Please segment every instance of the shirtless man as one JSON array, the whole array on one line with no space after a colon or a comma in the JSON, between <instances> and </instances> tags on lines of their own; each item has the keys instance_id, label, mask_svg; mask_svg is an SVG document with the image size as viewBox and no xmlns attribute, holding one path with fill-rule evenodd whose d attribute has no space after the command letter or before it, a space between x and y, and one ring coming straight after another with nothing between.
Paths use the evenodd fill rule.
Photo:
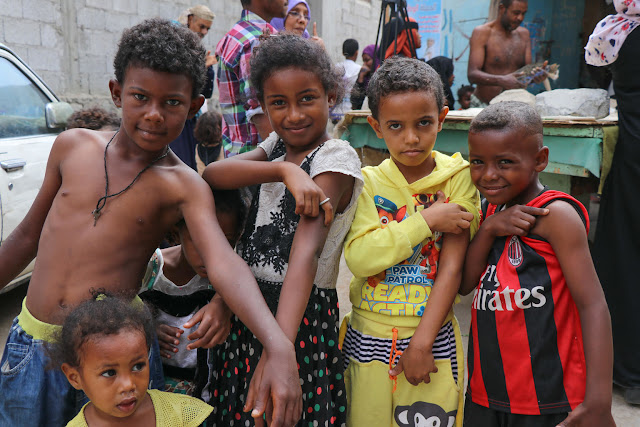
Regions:
<instances>
[{"instance_id":1,"label":"shirtless man","mask_svg":"<svg viewBox=\"0 0 640 427\"><path fill-rule=\"evenodd\" d=\"M478 85L472 97L471 107L480 107L485 106L496 96L504 90L526 87L516 79L515 71L532 62L530 34L526 28L520 26L524 19L528 5L527 0L501 0L499 5L498 16L495 20L479 26L474 29L470 40L470 54L468 68L468 78L470 83ZM545 79L546 75L533 81L539 83Z\"/></svg>"}]
</instances>

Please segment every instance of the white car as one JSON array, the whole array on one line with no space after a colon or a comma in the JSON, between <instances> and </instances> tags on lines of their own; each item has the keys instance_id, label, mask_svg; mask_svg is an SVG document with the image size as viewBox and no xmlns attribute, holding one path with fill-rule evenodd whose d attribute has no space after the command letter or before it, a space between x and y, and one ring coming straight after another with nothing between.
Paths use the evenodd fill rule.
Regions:
<instances>
[{"instance_id":1,"label":"white car","mask_svg":"<svg viewBox=\"0 0 640 427\"><path fill-rule=\"evenodd\" d=\"M65 127L68 118L73 111L70 105L60 101L41 79L16 55L7 47L0 43L0 245L24 218L35 198L42 184L49 152L56 137ZM33 269L33 261L24 271L0 292L4 292L28 280Z\"/></svg>"}]
</instances>

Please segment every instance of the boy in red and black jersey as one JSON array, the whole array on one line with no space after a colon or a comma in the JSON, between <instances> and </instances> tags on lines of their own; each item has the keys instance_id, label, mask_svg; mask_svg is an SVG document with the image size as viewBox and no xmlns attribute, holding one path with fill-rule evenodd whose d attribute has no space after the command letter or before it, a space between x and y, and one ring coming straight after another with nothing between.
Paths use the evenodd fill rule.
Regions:
<instances>
[{"instance_id":1,"label":"boy in red and black jersey","mask_svg":"<svg viewBox=\"0 0 640 427\"><path fill-rule=\"evenodd\" d=\"M460 293L467 294L474 290L468 358L469 381L464 419L464 426L569 426L578 425L615 426L611 413L612 389L612 343L610 317L601 287L593 266L587 242L588 216L582 204L569 195L543 187L537 176L548 164L548 148L543 146L543 123L535 110L523 103L503 102L485 108L473 121L469 132L470 170L472 180L486 200L483 207L484 222L468 248Z\"/></svg>"}]
</instances>

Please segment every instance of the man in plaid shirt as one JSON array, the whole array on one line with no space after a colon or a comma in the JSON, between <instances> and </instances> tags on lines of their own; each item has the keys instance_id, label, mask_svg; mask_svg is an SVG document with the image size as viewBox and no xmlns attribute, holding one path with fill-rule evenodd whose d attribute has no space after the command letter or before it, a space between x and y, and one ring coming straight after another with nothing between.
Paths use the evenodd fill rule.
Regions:
<instances>
[{"instance_id":1,"label":"man in plaid shirt","mask_svg":"<svg viewBox=\"0 0 640 427\"><path fill-rule=\"evenodd\" d=\"M250 119L255 115L252 121L257 122L265 118L256 99L252 97L249 79L249 62L252 50L258 43L258 38L266 28L272 33L276 32L268 22L275 17L285 17L287 0L241 0L243 8L241 18L217 45L216 54L219 58L219 69L217 75L219 94L219 100L223 117L222 142L226 157L249 151L255 148L260 141L258 131L255 125Z\"/></svg>"}]
</instances>

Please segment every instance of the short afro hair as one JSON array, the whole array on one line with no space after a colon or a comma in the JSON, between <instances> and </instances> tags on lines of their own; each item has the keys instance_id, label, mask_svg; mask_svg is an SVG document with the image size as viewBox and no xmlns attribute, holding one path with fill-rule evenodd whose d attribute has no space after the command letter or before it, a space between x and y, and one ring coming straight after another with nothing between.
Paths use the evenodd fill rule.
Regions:
<instances>
[{"instance_id":1,"label":"short afro hair","mask_svg":"<svg viewBox=\"0 0 640 427\"><path fill-rule=\"evenodd\" d=\"M353 39L349 38L351 39L346 39L343 43L342 52L343 50L343 55L346 57L351 57L357 53L359 49L359 45L357 41L358 40Z\"/></svg>"},{"instance_id":2,"label":"short afro hair","mask_svg":"<svg viewBox=\"0 0 640 427\"><path fill-rule=\"evenodd\" d=\"M71 311L64 321L63 325L47 348L54 368L66 363L74 367L79 367L82 360L82 348L89 340L111 335L115 335L123 331L138 331L144 336L148 351L155 336L155 327L150 313L144 304L134 304L129 297L125 299L124 295L116 296L107 293L102 289L92 290L92 299L83 302Z\"/></svg>"},{"instance_id":3,"label":"short afro hair","mask_svg":"<svg viewBox=\"0 0 640 427\"><path fill-rule=\"evenodd\" d=\"M475 87L472 85L463 85L458 89L457 93L459 99L460 98L465 94L467 93L471 94L475 91Z\"/></svg>"},{"instance_id":4,"label":"short afro hair","mask_svg":"<svg viewBox=\"0 0 640 427\"><path fill-rule=\"evenodd\" d=\"M197 35L188 29L163 19L154 18L146 20L135 26L123 31L114 60L115 77L120 84L124 83L125 74L128 67L133 66L151 69L157 71L186 75L192 82L192 98L198 97L206 78L206 71L205 60L206 52Z\"/></svg>"},{"instance_id":5,"label":"short afro hair","mask_svg":"<svg viewBox=\"0 0 640 427\"><path fill-rule=\"evenodd\" d=\"M335 105L340 103L344 94L344 88L342 80L345 70L335 67L324 48L318 44L312 41L291 33L280 33L262 41L253 52L250 63L251 75L251 84L259 100L263 102L264 94L264 82L275 73L285 68L296 68L314 73L322 83L323 87L327 93L334 93L336 97Z\"/></svg>"},{"instance_id":6,"label":"short afro hair","mask_svg":"<svg viewBox=\"0 0 640 427\"><path fill-rule=\"evenodd\" d=\"M71 115L67 122L67 129L80 128L95 130L100 130L104 128L112 128L114 130L120 127L120 120L116 113L112 111L107 111L99 107L89 107L91 108L82 109L75 112Z\"/></svg>"},{"instance_id":7,"label":"short afro hair","mask_svg":"<svg viewBox=\"0 0 640 427\"><path fill-rule=\"evenodd\" d=\"M522 130L526 136L537 135L543 135L543 124L540 116L533 107L523 102L511 101L506 101L490 105L482 110L472 121L470 125L469 133L479 133L487 131Z\"/></svg>"},{"instance_id":8,"label":"short afro hair","mask_svg":"<svg viewBox=\"0 0 640 427\"><path fill-rule=\"evenodd\" d=\"M500 0L500 3L498 4L502 5L507 9L512 5L515 0ZM516 0L524 3L528 3L528 0Z\"/></svg>"},{"instance_id":9,"label":"short afro hair","mask_svg":"<svg viewBox=\"0 0 640 427\"><path fill-rule=\"evenodd\" d=\"M438 73L430 66L421 60L399 56L395 56L386 60L376 71L372 77L367 88L367 95L370 109L373 117L377 120L379 111L380 102L383 97L393 94L405 92L426 91L432 94L435 99L438 110L441 111L444 106L445 96L442 81Z\"/></svg>"}]
</instances>

